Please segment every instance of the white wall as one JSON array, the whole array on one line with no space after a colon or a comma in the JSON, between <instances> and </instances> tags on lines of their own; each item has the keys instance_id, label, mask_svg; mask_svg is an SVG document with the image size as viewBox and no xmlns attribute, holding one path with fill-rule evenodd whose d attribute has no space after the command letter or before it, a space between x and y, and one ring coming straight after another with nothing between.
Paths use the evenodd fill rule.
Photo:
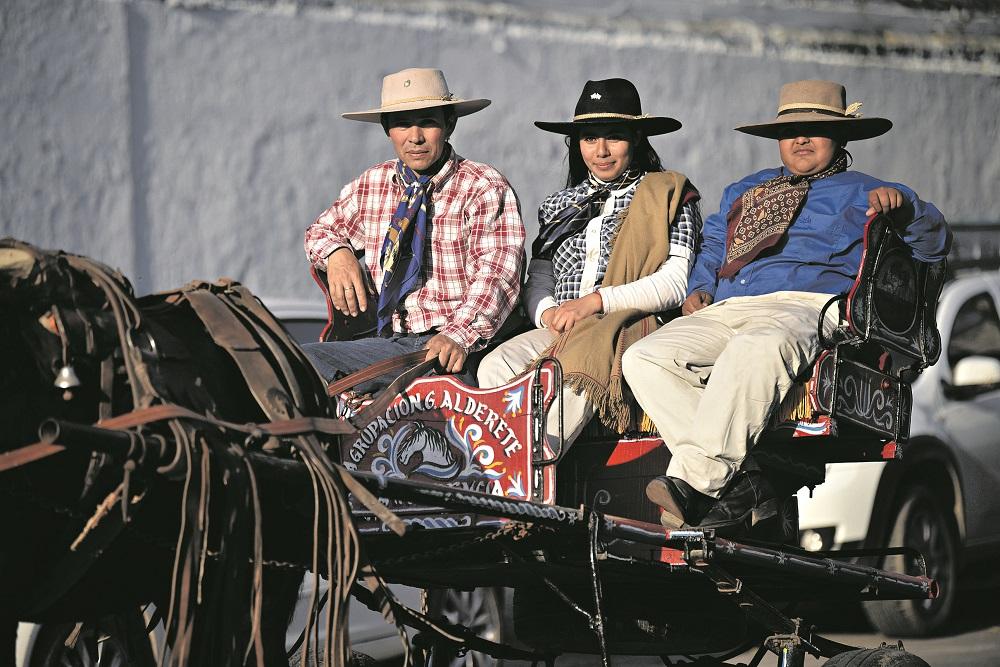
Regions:
<instances>
[{"instance_id":1,"label":"white wall","mask_svg":"<svg viewBox=\"0 0 1000 667\"><path fill-rule=\"evenodd\" d=\"M279 296L314 296L301 247L302 231L362 168L393 155L379 126L341 120L339 113L376 106L382 75L409 66L440 66L458 96L493 98L493 106L460 122L454 141L459 153L500 167L517 189L531 237L539 198L560 187L566 175L561 137L536 130L530 121L567 119L586 79L625 75L638 85L647 112L675 116L685 124L680 132L653 140L667 166L687 173L703 192L705 212L714 211L724 186L742 174L778 163L774 142L734 133L732 126L773 117L779 85L803 77L844 81L850 101L863 100L865 114L890 117L896 125L886 137L851 145L859 170L906 183L939 206L952 221L1000 221L998 127L1000 100L1000 31L995 17L913 12L885 2L856 5L769 0L607 3L594 0L504 3L372 2L228 0L160 3L148 0L0 0L0 234L96 257L126 271L141 293L223 275L240 279L258 293ZM873 54L874 45L897 44L888 56Z\"/></svg>"}]
</instances>

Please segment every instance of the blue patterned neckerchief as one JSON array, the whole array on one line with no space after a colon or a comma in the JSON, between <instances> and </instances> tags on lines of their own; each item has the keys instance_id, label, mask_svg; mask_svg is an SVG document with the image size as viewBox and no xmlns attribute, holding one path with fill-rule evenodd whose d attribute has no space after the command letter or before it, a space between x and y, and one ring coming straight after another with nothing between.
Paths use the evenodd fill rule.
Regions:
<instances>
[{"instance_id":1,"label":"blue patterned neckerchief","mask_svg":"<svg viewBox=\"0 0 1000 667\"><path fill-rule=\"evenodd\" d=\"M551 260L556 250L563 241L581 230L595 217L599 214L611 192L623 189L635 182L645 173L641 169L626 169L626 170L612 182L605 182L598 179L592 174L588 174L590 191L582 195L580 199L571 203L547 220L540 219L539 235L533 244L532 251L533 258Z\"/></svg>"},{"instance_id":2,"label":"blue patterned neckerchief","mask_svg":"<svg viewBox=\"0 0 1000 667\"><path fill-rule=\"evenodd\" d=\"M424 243L427 231L427 207L430 197L430 182L433 175L418 175L398 159L395 172L406 188L391 221L382 246L380 258L383 274L382 287L379 294L377 309L378 318L376 332L380 335L386 327L391 326L392 316L398 305L417 286L422 269Z\"/></svg>"}]
</instances>

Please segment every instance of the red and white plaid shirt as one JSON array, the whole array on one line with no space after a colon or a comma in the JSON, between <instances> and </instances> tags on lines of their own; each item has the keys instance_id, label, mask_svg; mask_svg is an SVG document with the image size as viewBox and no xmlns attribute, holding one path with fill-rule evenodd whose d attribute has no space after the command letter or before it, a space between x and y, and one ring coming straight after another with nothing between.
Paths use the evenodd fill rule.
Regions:
<instances>
[{"instance_id":1,"label":"red and white plaid shirt","mask_svg":"<svg viewBox=\"0 0 1000 667\"><path fill-rule=\"evenodd\" d=\"M452 151L452 157L431 181L430 238L425 247L423 282L404 299L403 305L393 316L393 331L421 333L435 328L470 351L481 348L497 331L517 303L524 260L523 244L525 237L518 201L507 180L495 168L463 158ZM343 188L338 199L305 231L305 250L312 265L325 271L328 257L341 247L364 251L364 261L377 289L381 289L383 274L380 262L381 249L390 221L404 190L395 173L395 159L374 166Z\"/></svg>"}]
</instances>

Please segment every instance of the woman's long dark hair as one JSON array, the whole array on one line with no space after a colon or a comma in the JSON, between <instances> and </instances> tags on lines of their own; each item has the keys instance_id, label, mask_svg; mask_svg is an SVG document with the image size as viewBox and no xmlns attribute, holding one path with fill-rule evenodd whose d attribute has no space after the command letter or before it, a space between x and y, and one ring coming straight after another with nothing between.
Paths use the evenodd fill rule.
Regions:
<instances>
[{"instance_id":1,"label":"woman's long dark hair","mask_svg":"<svg viewBox=\"0 0 1000 667\"><path fill-rule=\"evenodd\" d=\"M633 132L635 144L632 154L631 167L636 167L646 172L655 172L664 170L658 155L649 142L647 137L640 133ZM579 145L579 134L567 135L565 140L568 148L568 174L566 184L567 188L578 184L588 177L588 168L583 160Z\"/></svg>"}]
</instances>

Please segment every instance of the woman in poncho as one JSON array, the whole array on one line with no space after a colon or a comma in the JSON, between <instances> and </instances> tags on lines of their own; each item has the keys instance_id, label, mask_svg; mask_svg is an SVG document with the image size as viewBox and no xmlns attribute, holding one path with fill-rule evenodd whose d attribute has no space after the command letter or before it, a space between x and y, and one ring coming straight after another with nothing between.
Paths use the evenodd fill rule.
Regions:
<instances>
[{"instance_id":1,"label":"woman in poncho","mask_svg":"<svg viewBox=\"0 0 1000 667\"><path fill-rule=\"evenodd\" d=\"M535 122L538 128L567 136L569 171L566 188L548 197L539 208L539 235L534 244L524 294L525 310L537 328L507 341L485 357L477 371L480 387L498 387L528 369L541 356L555 356L563 366L564 436L570 444L595 414L608 426L621 432L628 426L631 414L621 371L621 356L629 345L658 327L656 315L679 307L685 298L689 268L700 233L699 194L682 173L664 170L647 137L677 131L682 124L673 118L643 115L636 86L624 79L588 81L579 99L573 119L568 122ZM548 438L558 437L557 410L552 409L548 421Z\"/></svg>"}]
</instances>

